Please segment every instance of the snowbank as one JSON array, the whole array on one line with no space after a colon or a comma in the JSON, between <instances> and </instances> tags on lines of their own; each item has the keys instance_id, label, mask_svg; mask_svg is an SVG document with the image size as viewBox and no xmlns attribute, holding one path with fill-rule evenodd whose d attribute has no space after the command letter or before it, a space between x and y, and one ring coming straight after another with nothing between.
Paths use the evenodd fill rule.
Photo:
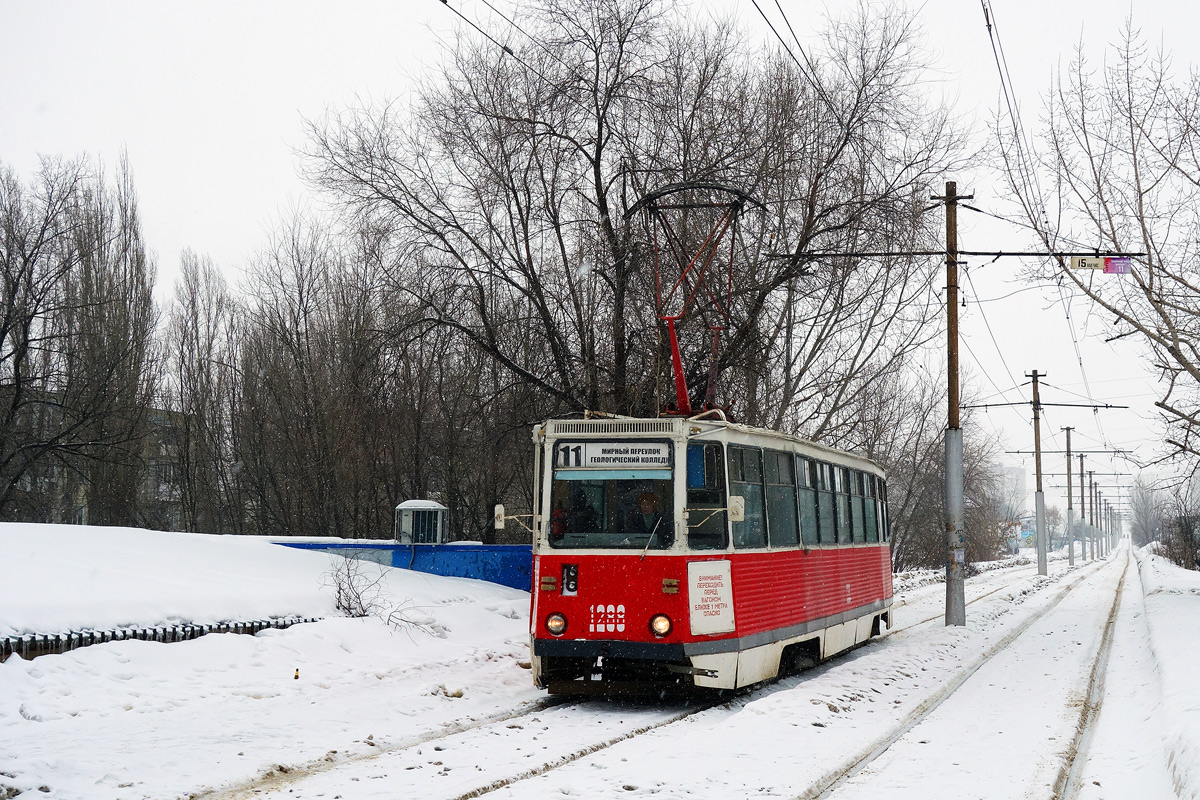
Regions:
<instances>
[{"instance_id":1,"label":"snowbank","mask_svg":"<svg viewBox=\"0 0 1200 800\"><path fill-rule=\"evenodd\" d=\"M0 798L13 791L57 798L162 798L254 778L279 765L367 754L401 736L437 730L465 715L486 716L538 698L526 666L528 593L480 581L436 576L362 563L379 578L384 601L399 612L391 625L381 617L350 619L337 615L328 581L335 556L282 547L260 539L113 528L0 524L0 633L37 632L290 615L323 616L323 621L254 635L216 634L174 644L136 641L115 642L25 661L15 655L0 665Z\"/></svg>"},{"instance_id":2,"label":"snowbank","mask_svg":"<svg viewBox=\"0 0 1200 800\"><path fill-rule=\"evenodd\" d=\"M1160 726L1167 749L1167 761L1180 797L1200 798L1200 692L1195 681L1196 671L1200 663L1200 637L1197 633L1197 621L1200 616L1200 572L1184 569L1144 549L1136 552L1145 599L1146 620L1149 628L1151 649L1158 667L1162 697Z\"/></svg>"},{"instance_id":3,"label":"snowbank","mask_svg":"<svg viewBox=\"0 0 1200 800\"><path fill-rule=\"evenodd\" d=\"M24 634L50 634L76 630L249 620L287 616L318 617L338 616L330 586L332 567L341 557L283 547L263 538L164 532L126 528L60 525L0 524L0 564L4 565L4 579L0 581L0 637ZM385 569L388 594L400 598L431 593L441 602L442 592L461 593L461 582ZM513 597L513 593L490 584L469 580L481 597Z\"/></svg>"}]
</instances>

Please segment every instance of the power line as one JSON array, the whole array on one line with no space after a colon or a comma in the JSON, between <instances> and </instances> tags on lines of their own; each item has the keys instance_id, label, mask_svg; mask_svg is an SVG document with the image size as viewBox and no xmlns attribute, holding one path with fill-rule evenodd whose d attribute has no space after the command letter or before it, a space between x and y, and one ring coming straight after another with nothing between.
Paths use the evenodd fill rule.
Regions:
<instances>
[{"instance_id":1,"label":"power line","mask_svg":"<svg viewBox=\"0 0 1200 800\"><path fill-rule=\"evenodd\" d=\"M1072 340L1084 387L1089 400L1095 401L1088 379L1078 339L1071 323L1070 312L1064 297L1061 283L1059 287L1059 299ZM1106 445L1108 438L1098 414L1094 412L1094 420L1102 440Z\"/></svg>"},{"instance_id":2,"label":"power line","mask_svg":"<svg viewBox=\"0 0 1200 800\"><path fill-rule=\"evenodd\" d=\"M498 9L488 0L481 1L498 16L507 22L513 27L541 49L569 70L574 71L561 57L540 41L522 28L517 22L506 15ZM447 0L441 0L444 4Z\"/></svg>"},{"instance_id":3,"label":"power line","mask_svg":"<svg viewBox=\"0 0 1200 800\"><path fill-rule=\"evenodd\" d=\"M1000 358L1003 366L1010 379L1015 386L1017 382L1008 365L988 320L986 313L981 306L979 311L996 351ZM964 273L973 292L978 296L978 292L973 283L973 279L969 270L964 266Z\"/></svg>"},{"instance_id":4,"label":"power line","mask_svg":"<svg viewBox=\"0 0 1200 800\"><path fill-rule=\"evenodd\" d=\"M1013 386L1006 390L1001 390L989 373L982 366L981 361L974 352L964 337L961 342L983 374L996 390L1000 396L1004 396L1008 391L1012 391L1019 387ZM985 404L975 404L971 405L960 405L960 409L964 410L982 408L986 410L989 406ZM1002 404L993 404L997 407L1019 405L1018 403L1004 403ZM1027 419L1022 421L1031 424Z\"/></svg>"},{"instance_id":5,"label":"power line","mask_svg":"<svg viewBox=\"0 0 1200 800\"><path fill-rule=\"evenodd\" d=\"M515 53L511 47L499 41L473 21L449 4L448 0L438 0L449 10L514 59L547 83L552 83L543 74Z\"/></svg>"},{"instance_id":6,"label":"power line","mask_svg":"<svg viewBox=\"0 0 1200 800\"><path fill-rule=\"evenodd\" d=\"M1058 299L1063 311L1068 330L1071 336L1073 346L1083 382L1089 400L1095 401L1089 382L1078 337L1071 323L1070 311L1064 295L1064 288L1061 283L1057 283ZM1030 228L1040 233L1036 227L972 206L963 203L969 209L988 216L1015 224ZM1098 432L1103 440L1107 441L1108 438L1098 414L1094 413L1094 419ZM1068 256L1064 254L1051 254L1047 257L1055 257L1064 258ZM985 4L985 17L991 8ZM968 272L968 281L970 276Z\"/></svg>"},{"instance_id":7,"label":"power line","mask_svg":"<svg viewBox=\"0 0 1200 800\"><path fill-rule=\"evenodd\" d=\"M1102 450L1072 450L1072 455L1085 454L1094 454L1125 455L1128 451L1118 449L1106 449ZM1033 455L1034 451L1003 451L1007 454ZM1043 455L1048 454L1065 454L1066 450L1051 450L1053 451L1042 450Z\"/></svg>"},{"instance_id":8,"label":"power line","mask_svg":"<svg viewBox=\"0 0 1200 800\"><path fill-rule=\"evenodd\" d=\"M1023 220L1017 219L986 210L967 204L960 204L964 207L970 210L1031 231L1041 236L1043 231L1035 225ZM1089 244L1056 233L1055 237L1056 241L1060 242L1083 249L1089 248Z\"/></svg>"},{"instance_id":9,"label":"power line","mask_svg":"<svg viewBox=\"0 0 1200 800\"><path fill-rule=\"evenodd\" d=\"M993 11L988 0L981 0L985 22L1006 105L1013 129L1021 182L1024 186L1028 197L1032 200L1036 199L1038 207L1033 209L1040 219L1045 217L1045 211L1042 205L1040 188L1036 193L1029 176L1033 175L1033 183L1038 179L1030 163L1029 150L1019 112L1014 109L1012 94L1015 93L1007 63Z\"/></svg>"},{"instance_id":10,"label":"power line","mask_svg":"<svg viewBox=\"0 0 1200 800\"><path fill-rule=\"evenodd\" d=\"M831 111L839 125L845 129L846 125L841 119L839 111L826 94L823 87L819 82L816 68L804 48L794 30L779 0L774 1L800 53L809 69L810 79L814 87Z\"/></svg>"},{"instance_id":11,"label":"power line","mask_svg":"<svg viewBox=\"0 0 1200 800\"><path fill-rule=\"evenodd\" d=\"M976 296L973 301L978 304L997 302L1004 300L1021 293L1043 289L1045 287L1038 285L1033 285L1017 289L1007 294L998 297L990 298L980 298Z\"/></svg>"},{"instance_id":12,"label":"power line","mask_svg":"<svg viewBox=\"0 0 1200 800\"><path fill-rule=\"evenodd\" d=\"M815 68L801 45L787 17L779 6L784 19L809 69L802 65L756 0L750 0L786 52L812 87L829 108L839 126L845 130L847 126L842 120L839 112L827 95L817 79ZM777 8L779 5L778 0L776 1Z\"/></svg>"}]
</instances>

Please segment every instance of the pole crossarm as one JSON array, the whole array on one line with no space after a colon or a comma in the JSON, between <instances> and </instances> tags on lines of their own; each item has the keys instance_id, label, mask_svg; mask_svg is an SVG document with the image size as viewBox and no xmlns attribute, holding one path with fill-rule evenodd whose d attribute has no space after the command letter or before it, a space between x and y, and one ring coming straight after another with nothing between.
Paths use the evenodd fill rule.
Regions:
<instances>
[{"instance_id":1,"label":"pole crossarm","mask_svg":"<svg viewBox=\"0 0 1200 800\"><path fill-rule=\"evenodd\" d=\"M1109 454L1116 455L1129 453L1129 451L1121 449L1112 449L1110 450L1073 450L1072 452L1076 454ZM1003 451L1007 454L1033 455L1034 451ZM1042 450L1043 454L1048 453L1062 454L1067 451L1062 450L1048 451Z\"/></svg>"},{"instance_id":2,"label":"pole crossarm","mask_svg":"<svg viewBox=\"0 0 1200 800\"><path fill-rule=\"evenodd\" d=\"M901 258L924 257L946 257L951 254L945 250L913 250L909 251L811 251L800 253L766 253L766 259L784 259L815 260L844 257L857 258ZM1075 257L1146 257L1146 252L1131 253L1106 251L1083 251L1079 252L1055 251L1008 252L1004 251L971 251L957 250L957 256L991 257L995 258L1008 257L1070 258Z\"/></svg>"},{"instance_id":3,"label":"pole crossarm","mask_svg":"<svg viewBox=\"0 0 1200 800\"><path fill-rule=\"evenodd\" d=\"M1074 407L1098 409L1128 409L1128 406L1105 404L1079 404L1057 403L1043 403L1038 404L1043 407ZM1022 401L1017 402L986 404L979 404L963 405L959 407L964 410L971 409L985 409L995 407L1006 407L1030 405L1032 401Z\"/></svg>"}]
</instances>

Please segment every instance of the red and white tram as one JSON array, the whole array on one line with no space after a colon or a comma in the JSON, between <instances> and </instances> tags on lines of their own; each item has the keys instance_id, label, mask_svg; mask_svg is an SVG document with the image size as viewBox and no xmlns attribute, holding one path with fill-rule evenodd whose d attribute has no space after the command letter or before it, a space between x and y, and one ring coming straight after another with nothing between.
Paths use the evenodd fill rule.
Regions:
<instances>
[{"instance_id":1,"label":"red and white tram","mask_svg":"<svg viewBox=\"0 0 1200 800\"><path fill-rule=\"evenodd\" d=\"M781 434L725 421L714 411L697 417L554 419L534 428L537 457L531 639L534 682L554 693L584 693L693 687L732 689L775 678L795 665L813 663L863 642L890 624L892 580L884 472L868 459Z\"/></svg>"}]
</instances>

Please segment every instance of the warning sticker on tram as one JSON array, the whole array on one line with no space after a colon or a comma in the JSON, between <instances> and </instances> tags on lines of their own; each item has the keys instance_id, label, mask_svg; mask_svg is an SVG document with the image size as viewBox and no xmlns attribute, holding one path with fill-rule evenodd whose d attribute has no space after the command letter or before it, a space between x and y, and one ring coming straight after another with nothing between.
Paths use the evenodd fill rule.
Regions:
<instances>
[{"instance_id":1,"label":"warning sticker on tram","mask_svg":"<svg viewBox=\"0 0 1200 800\"><path fill-rule=\"evenodd\" d=\"M670 466L670 446L666 443L634 442L583 442L569 443L563 442L555 446L555 466L562 468L612 469L616 468L637 469L662 469Z\"/></svg>"},{"instance_id":2,"label":"warning sticker on tram","mask_svg":"<svg viewBox=\"0 0 1200 800\"><path fill-rule=\"evenodd\" d=\"M704 635L733 632L735 628L730 562L719 561L688 562L688 575L690 628L692 635Z\"/></svg>"}]
</instances>

